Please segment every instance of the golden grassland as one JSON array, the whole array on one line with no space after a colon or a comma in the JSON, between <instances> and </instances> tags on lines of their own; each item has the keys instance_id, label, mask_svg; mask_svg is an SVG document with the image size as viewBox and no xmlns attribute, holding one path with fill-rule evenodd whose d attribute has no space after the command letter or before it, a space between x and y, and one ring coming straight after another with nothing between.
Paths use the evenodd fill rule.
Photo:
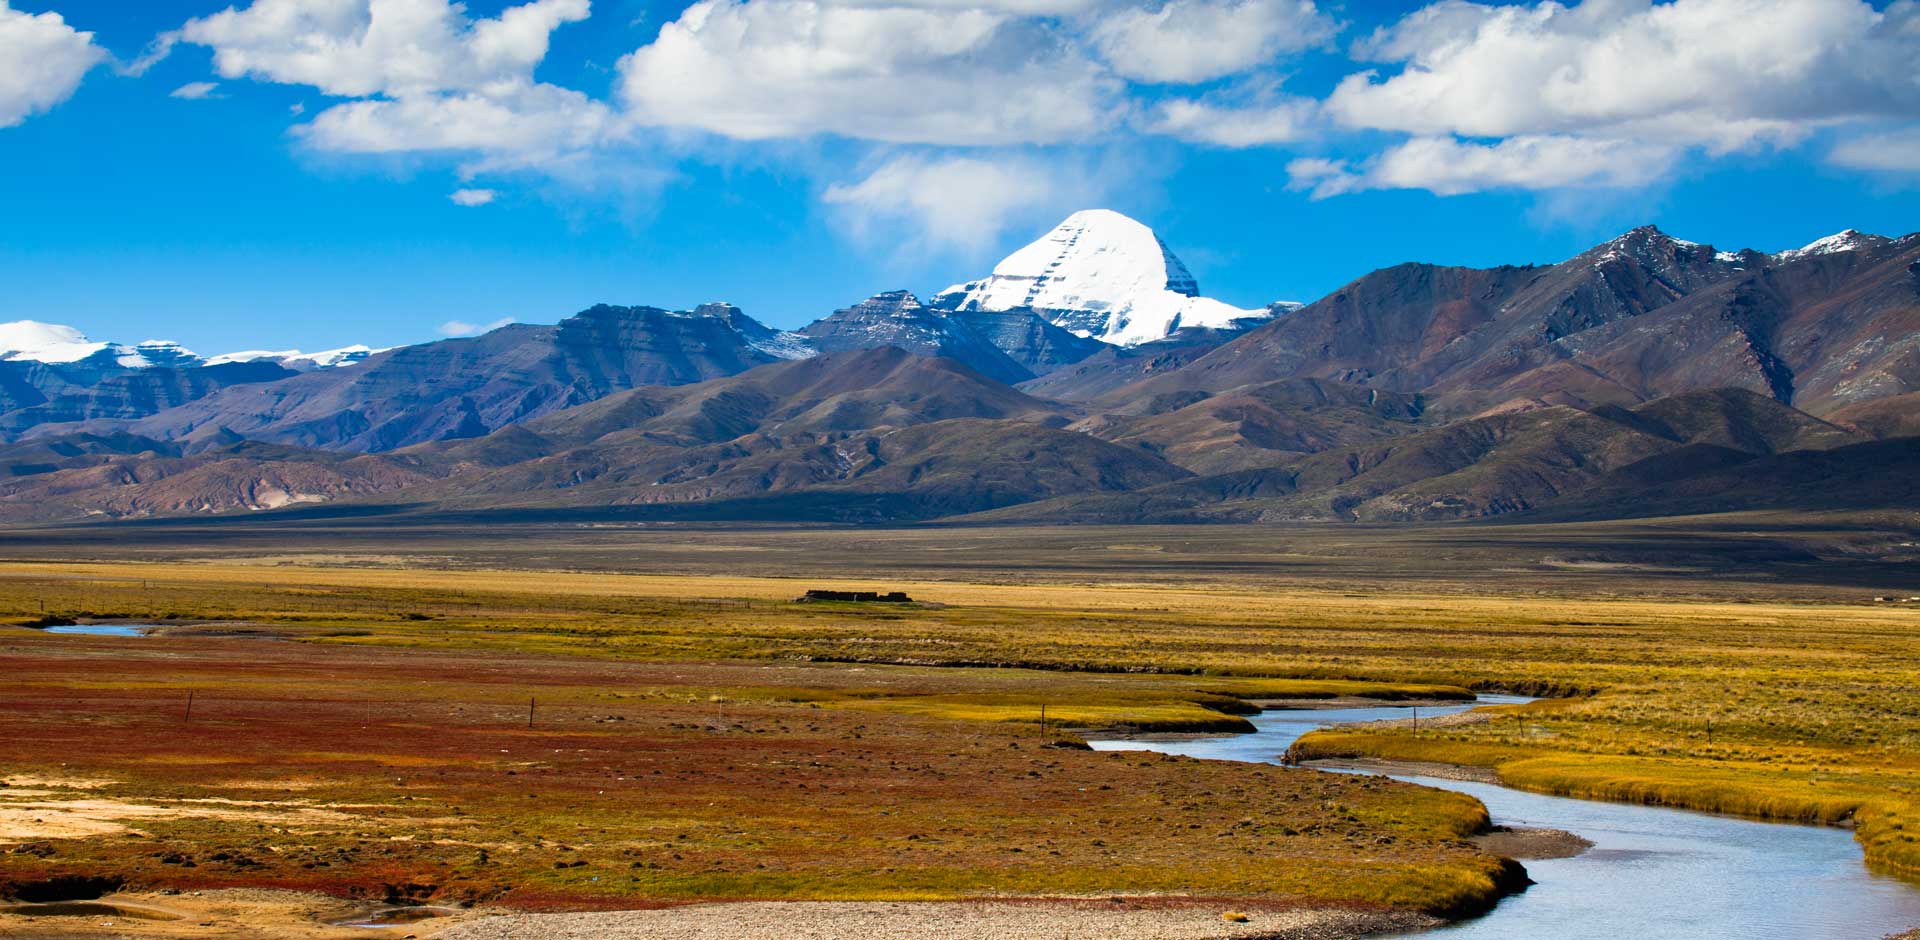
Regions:
<instances>
[{"instance_id":1,"label":"golden grassland","mask_svg":"<svg viewBox=\"0 0 1920 940\"><path fill-rule=\"evenodd\" d=\"M486 901L524 908L620 907L702 900L781 899L931 900L968 897L1142 894L1417 910L1446 915L1482 910L1514 885L1514 868L1462 840L1486 825L1485 810L1468 797L1383 780L1054 746L1060 737L1026 722L957 720L923 702L1067 701L1113 689L1114 701L1229 701L1175 678L1107 675L1075 678L1025 671L793 663L653 662L219 636L192 632L144 640L54 636L0 627L0 762L0 896L69 878L104 878L144 888L281 887L387 900Z\"/></svg>"},{"instance_id":2,"label":"golden grassland","mask_svg":"<svg viewBox=\"0 0 1920 940\"><path fill-rule=\"evenodd\" d=\"M1872 865L1920 880L1920 612L1903 605L1700 597L1527 596L1452 589L1401 593L1219 584L988 584L521 571L372 569L219 563L0 564L0 618L18 621L48 614L242 622L307 647L355 654L475 655L498 663L539 656L608 663L724 663L784 670L780 677L728 671L630 693L655 708L802 709L840 721L961 722L975 734L1014 733L1037 720L1040 705L1062 726L1131 726L1156 730L1234 727L1253 699L1349 695L1447 697L1466 687L1562 696L1562 700L1508 708L1483 725L1325 732L1303 740L1299 754L1434 760L1495 768L1508 784L1536 790L1816 822L1853 822ZM65 692L202 689L263 695L279 678L245 669L201 677L68 676ZM927 604L905 607L791 603L805 587L902 588ZM540 694L597 703L598 687L560 684ZM995 668L900 670L872 664ZM183 636L229 629L194 625Z\"/></svg>"}]
</instances>

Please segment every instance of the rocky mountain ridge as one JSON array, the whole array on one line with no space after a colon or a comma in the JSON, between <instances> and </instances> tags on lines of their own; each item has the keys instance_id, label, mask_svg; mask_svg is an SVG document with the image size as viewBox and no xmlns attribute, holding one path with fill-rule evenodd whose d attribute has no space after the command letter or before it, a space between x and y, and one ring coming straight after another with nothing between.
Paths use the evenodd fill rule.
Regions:
<instances>
[{"instance_id":1,"label":"rocky mountain ridge","mask_svg":"<svg viewBox=\"0 0 1920 940\"><path fill-rule=\"evenodd\" d=\"M1920 436L1920 234L1894 238L1847 232L1773 255L1691 243L1643 226L1556 264L1473 269L1408 263L1374 272L1307 306L1275 305L1251 329L1181 326L1151 341L1122 346L1077 334L1038 308L948 309L901 290L877 295L786 333L722 303L686 310L598 305L552 326L513 325L476 337L372 353L342 367L293 370L274 360L163 365L165 344L117 347L66 334L36 336L66 362L0 358L0 458L0 518L60 519L353 507L354 512L564 513L589 518L795 519L870 522L947 518L1058 523L1108 521L1431 521L1523 514L1630 515L1649 507L1906 506L1915 499L1907 438ZM1155 238L1148 281L1178 297L1189 286Z\"/></svg>"}]
</instances>

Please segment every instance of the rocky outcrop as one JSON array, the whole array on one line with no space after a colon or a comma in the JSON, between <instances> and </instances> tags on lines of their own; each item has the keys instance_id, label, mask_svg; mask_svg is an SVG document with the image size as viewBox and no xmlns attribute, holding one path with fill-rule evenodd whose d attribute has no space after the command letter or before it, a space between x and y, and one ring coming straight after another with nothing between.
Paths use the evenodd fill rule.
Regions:
<instances>
[{"instance_id":1,"label":"rocky outcrop","mask_svg":"<svg viewBox=\"0 0 1920 940\"><path fill-rule=\"evenodd\" d=\"M892 347L924 356L949 358L962 363L985 376L1010 384L1033 377L1033 373L975 330L969 322L923 305L913 293L903 290L879 294L851 307L844 308L799 330L815 348L824 353Z\"/></svg>"}]
</instances>

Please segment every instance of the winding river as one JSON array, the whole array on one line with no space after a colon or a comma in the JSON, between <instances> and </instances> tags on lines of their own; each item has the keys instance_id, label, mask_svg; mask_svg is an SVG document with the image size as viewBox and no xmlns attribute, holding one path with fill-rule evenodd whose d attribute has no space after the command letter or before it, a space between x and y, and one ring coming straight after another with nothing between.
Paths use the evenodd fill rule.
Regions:
<instances>
[{"instance_id":1,"label":"winding river","mask_svg":"<svg viewBox=\"0 0 1920 940\"><path fill-rule=\"evenodd\" d=\"M1406 775L1398 779L1471 794L1483 802L1499 825L1568 829L1594 842L1594 848L1575 858L1524 862L1536 884L1523 894L1503 900L1491 914L1421 936L1457 940L1873 940L1920 925L1920 889L1867 871L1851 832L1842 829L1758 822L1679 810L1544 796L1487 784ZM1149 750L1201 758L1274 764L1299 736L1326 725L1410 717L1404 706L1267 711L1254 719L1254 733L1179 741L1095 741L1097 750ZM1478 703L1418 710L1421 717L1455 713L1481 705L1525 700L1484 695Z\"/></svg>"}]
</instances>

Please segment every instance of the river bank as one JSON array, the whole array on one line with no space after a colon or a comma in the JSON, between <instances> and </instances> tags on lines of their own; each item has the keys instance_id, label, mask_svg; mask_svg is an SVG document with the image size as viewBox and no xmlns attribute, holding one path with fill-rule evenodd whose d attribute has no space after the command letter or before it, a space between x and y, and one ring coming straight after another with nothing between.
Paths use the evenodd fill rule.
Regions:
<instances>
[{"instance_id":1,"label":"river bank","mask_svg":"<svg viewBox=\"0 0 1920 940\"><path fill-rule=\"evenodd\" d=\"M1418 913L1331 909L1284 909L1257 910L1186 901L1146 899L928 903L869 903L849 902L713 904L660 910L572 914L482 916L457 923L433 934L436 940L853 940L920 940L935 936L948 940L1220 940L1239 937L1266 940L1345 940L1434 927L1442 922Z\"/></svg>"},{"instance_id":2,"label":"river bank","mask_svg":"<svg viewBox=\"0 0 1920 940\"><path fill-rule=\"evenodd\" d=\"M1043 899L954 902L761 902L700 904L648 910L537 914L498 909L455 911L448 916L376 926L362 924L377 912L366 904L303 892L240 889L173 894L131 893L108 895L71 914L34 917L0 908L0 934L12 940L251 940L266 935L281 940L364 940L413 936L449 940L916 940L936 936L948 940L1146 940L1348 940L1420 930L1439 925L1441 920L1412 912L1332 908L1302 908L1162 897Z\"/></svg>"},{"instance_id":3,"label":"river bank","mask_svg":"<svg viewBox=\"0 0 1920 940\"><path fill-rule=\"evenodd\" d=\"M1604 802L1541 794L1505 786L1486 768L1364 759L1308 763L1321 770L1378 775L1471 795L1485 805L1496 829L1479 837L1484 849L1510 857L1528 856L1527 870L1535 885L1502 901L1487 915L1453 924L1441 932L1449 940L1501 940L1550 936L1563 940L1691 940L1703 936L1736 936L1746 940L1848 940L1892 934L1920 923L1920 889L1869 870L1851 833L1843 828L1760 821L1626 802ZM1301 753L1295 742L1323 727L1343 726L1323 734L1351 738L1382 719L1405 723L1411 717L1389 706L1370 709L1331 709L1320 713L1274 712L1254 717L1255 734L1184 742L1095 741L1095 748L1150 750L1206 759L1280 764ZM1500 830L1557 830L1559 835L1502 834Z\"/></svg>"}]
</instances>

